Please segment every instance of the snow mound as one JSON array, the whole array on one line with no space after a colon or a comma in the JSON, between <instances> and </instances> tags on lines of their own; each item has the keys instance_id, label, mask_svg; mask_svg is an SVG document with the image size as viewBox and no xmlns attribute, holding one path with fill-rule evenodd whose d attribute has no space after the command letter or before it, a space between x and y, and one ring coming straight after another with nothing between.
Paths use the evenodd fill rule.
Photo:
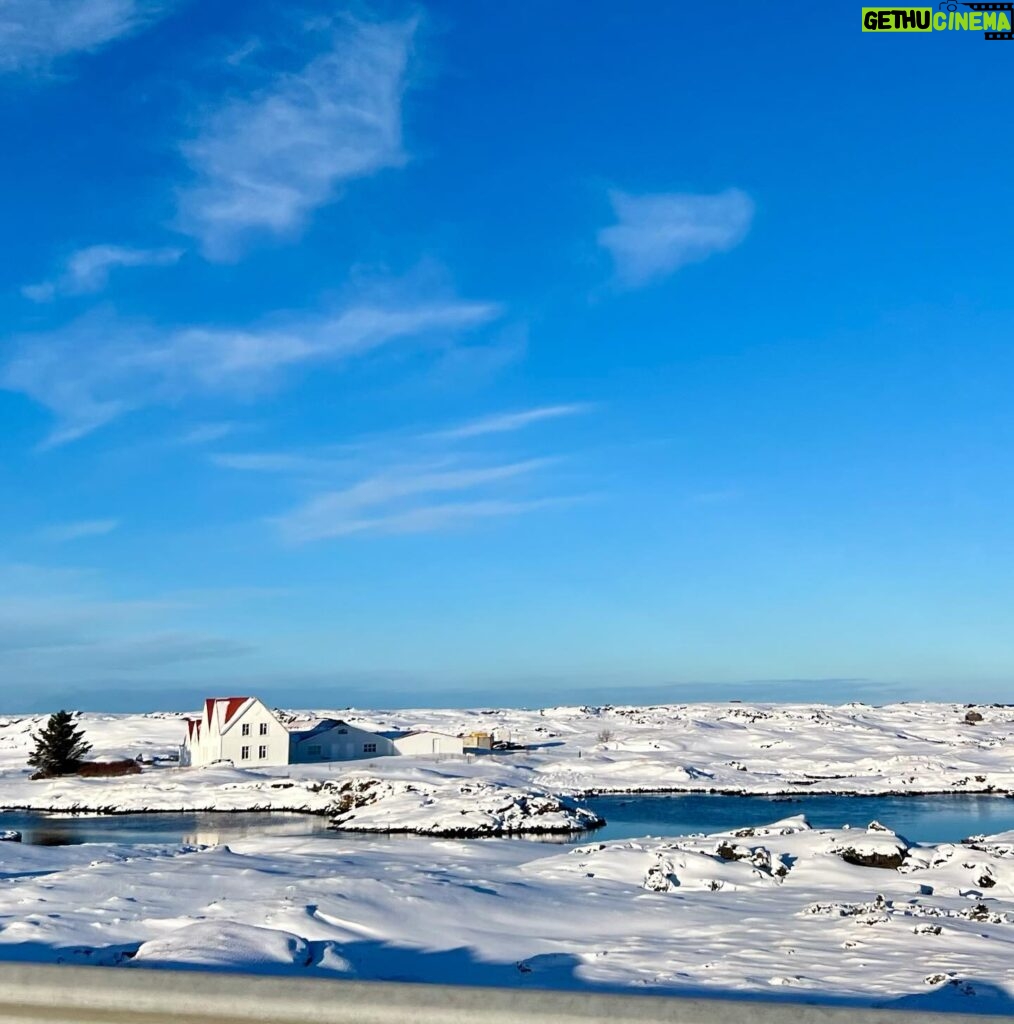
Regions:
<instances>
[{"instance_id":1,"label":"snow mound","mask_svg":"<svg viewBox=\"0 0 1014 1024\"><path fill-rule=\"evenodd\" d=\"M739 838L749 837L784 836L813 830L805 815L801 814L782 819L765 826L743 828L724 833L715 833L715 835L722 835Z\"/></svg>"},{"instance_id":2,"label":"snow mound","mask_svg":"<svg viewBox=\"0 0 1014 1024\"><path fill-rule=\"evenodd\" d=\"M227 921L198 921L183 926L167 936L143 942L131 962L145 967L169 967L188 966L228 970L246 970L264 972L279 967L304 967L310 965L311 950L305 939L288 932Z\"/></svg>"}]
</instances>

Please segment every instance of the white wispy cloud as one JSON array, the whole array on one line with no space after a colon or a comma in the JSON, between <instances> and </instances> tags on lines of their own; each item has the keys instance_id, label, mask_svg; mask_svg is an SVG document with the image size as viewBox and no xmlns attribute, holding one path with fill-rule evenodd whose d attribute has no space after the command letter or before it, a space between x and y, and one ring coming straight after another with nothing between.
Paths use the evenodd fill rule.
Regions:
<instances>
[{"instance_id":1,"label":"white wispy cloud","mask_svg":"<svg viewBox=\"0 0 1014 1024\"><path fill-rule=\"evenodd\" d=\"M730 250L740 243L747 234L753 217L754 205L750 197L738 188L715 194L652 194L636 196L615 191L610 196L618 223L600 230L598 237L599 244L611 253L618 281L626 287L637 287L672 273L686 265L701 261L714 254Z\"/></svg>"},{"instance_id":2,"label":"white wispy cloud","mask_svg":"<svg viewBox=\"0 0 1014 1024\"><path fill-rule=\"evenodd\" d=\"M400 534L436 532L468 524L477 520L516 516L577 499L544 498L520 501L494 500L454 502L428 504L403 511L359 517L335 519L310 526L306 533L289 533L290 538L298 542L359 534Z\"/></svg>"},{"instance_id":3,"label":"white wispy cloud","mask_svg":"<svg viewBox=\"0 0 1014 1024\"><path fill-rule=\"evenodd\" d=\"M298 229L312 210L334 199L341 184L403 163L401 104L415 21L382 24L347 21L329 37L330 46L298 71L277 73L269 85L252 96L234 99L207 114L195 136L182 147L196 178L180 195L180 221L184 230L200 239L206 254L212 257L230 256L241 236L252 229L284 234Z\"/></svg>"},{"instance_id":4,"label":"white wispy cloud","mask_svg":"<svg viewBox=\"0 0 1014 1024\"><path fill-rule=\"evenodd\" d=\"M288 480L304 493L309 488L318 491L289 512L270 519L287 543L300 543L364 534L420 533L448 529L483 519L502 518L584 500L587 496L547 492L541 470L560 461L556 456L492 453L471 442L515 432L543 421L589 412L594 406L570 402L488 415L440 430L397 430L304 450L270 450L212 453L208 460L228 470L273 475Z\"/></svg>"},{"instance_id":5,"label":"white wispy cloud","mask_svg":"<svg viewBox=\"0 0 1014 1024\"><path fill-rule=\"evenodd\" d=\"M195 426L180 436L177 440L179 444L196 446L213 443L235 433L239 428L238 424L228 421L220 421L201 424Z\"/></svg>"},{"instance_id":6,"label":"white wispy cloud","mask_svg":"<svg viewBox=\"0 0 1014 1024\"><path fill-rule=\"evenodd\" d=\"M54 279L21 287L22 295L36 302L50 301L59 295L78 295L98 292L106 287L112 269L124 267L166 266L176 263L183 256L183 250L178 248L160 248L146 249L104 244L80 249L69 257L62 272Z\"/></svg>"},{"instance_id":7,"label":"white wispy cloud","mask_svg":"<svg viewBox=\"0 0 1014 1024\"><path fill-rule=\"evenodd\" d=\"M360 480L344 488L320 494L275 521L287 542L300 543L356 534L422 532L474 519L515 514L543 506L555 499L513 500L485 493L490 487L531 474L549 464L548 459L529 459L515 462L482 466L458 467L409 466L393 468ZM433 495L462 494L462 501L433 501Z\"/></svg>"},{"instance_id":8,"label":"white wispy cloud","mask_svg":"<svg viewBox=\"0 0 1014 1024\"><path fill-rule=\"evenodd\" d=\"M0 72L46 71L54 60L79 52L93 51L118 38L131 34L167 12L175 5L175 0L4 0L0 5Z\"/></svg>"},{"instance_id":9,"label":"white wispy cloud","mask_svg":"<svg viewBox=\"0 0 1014 1024\"><path fill-rule=\"evenodd\" d=\"M59 422L46 443L53 446L79 438L133 409L199 394L254 395L276 387L286 371L306 363L344 360L373 351L390 343L464 331L498 317L499 309L491 304L448 301L397 308L366 305L352 306L332 316L286 321L255 328L190 327L166 328L123 322L107 311L96 311L53 333L16 338L12 355L0 370L0 387L27 395L51 411Z\"/></svg>"},{"instance_id":10,"label":"white wispy cloud","mask_svg":"<svg viewBox=\"0 0 1014 1024\"><path fill-rule=\"evenodd\" d=\"M491 434L511 432L523 429L532 424L546 420L572 416L590 411L591 406L585 403L572 403L537 407L513 412L499 413L480 418L458 426L434 432L431 436L439 438L454 439L463 439Z\"/></svg>"},{"instance_id":11,"label":"white wispy cloud","mask_svg":"<svg viewBox=\"0 0 1014 1024\"><path fill-rule=\"evenodd\" d=\"M108 534L119 528L121 522L116 519L96 519L57 524L46 528L42 531L43 538L53 543L62 543L90 537L100 536Z\"/></svg>"},{"instance_id":12,"label":"white wispy cloud","mask_svg":"<svg viewBox=\"0 0 1014 1024\"><path fill-rule=\"evenodd\" d=\"M348 463L320 456L283 452L242 452L240 453L216 453L211 456L211 463L224 468L242 471L320 477L333 477L335 473L348 468Z\"/></svg>"}]
</instances>

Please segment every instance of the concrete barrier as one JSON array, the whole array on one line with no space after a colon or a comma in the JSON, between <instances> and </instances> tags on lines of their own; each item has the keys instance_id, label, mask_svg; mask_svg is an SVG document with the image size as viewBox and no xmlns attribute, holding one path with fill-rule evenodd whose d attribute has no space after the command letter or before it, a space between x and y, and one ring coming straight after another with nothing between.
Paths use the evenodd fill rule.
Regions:
<instances>
[{"instance_id":1,"label":"concrete barrier","mask_svg":"<svg viewBox=\"0 0 1014 1024\"><path fill-rule=\"evenodd\" d=\"M822 1024L951 1024L975 1020L963 1014L938 1014L756 1001L487 989L477 987L340 981L169 970L0 964L0 1020L5 1024L251 1024L517 1024ZM998 1023L1014 1024L1014 1016L984 1018Z\"/></svg>"}]
</instances>

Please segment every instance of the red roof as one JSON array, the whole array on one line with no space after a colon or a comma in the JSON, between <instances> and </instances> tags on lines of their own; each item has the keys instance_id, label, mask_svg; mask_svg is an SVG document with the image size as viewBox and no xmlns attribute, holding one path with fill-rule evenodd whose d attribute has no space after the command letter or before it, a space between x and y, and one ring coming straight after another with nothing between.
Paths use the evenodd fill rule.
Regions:
<instances>
[{"instance_id":1,"label":"red roof","mask_svg":"<svg viewBox=\"0 0 1014 1024\"><path fill-rule=\"evenodd\" d=\"M225 723L227 724L236 713L250 698L246 697L231 697L227 699L227 706L225 714Z\"/></svg>"},{"instance_id":2,"label":"red roof","mask_svg":"<svg viewBox=\"0 0 1014 1024\"><path fill-rule=\"evenodd\" d=\"M247 697L229 697L225 698L206 698L205 707L206 718L210 728L215 705L221 703L226 703L223 725L227 724L235 715L243 705L252 698Z\"/></svg>"}]
</instances>

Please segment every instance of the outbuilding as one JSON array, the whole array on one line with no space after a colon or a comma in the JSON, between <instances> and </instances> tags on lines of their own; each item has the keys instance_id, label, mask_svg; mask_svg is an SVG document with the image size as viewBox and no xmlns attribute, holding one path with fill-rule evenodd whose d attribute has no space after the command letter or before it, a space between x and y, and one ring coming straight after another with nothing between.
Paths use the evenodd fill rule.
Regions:
<instances>
[{"instance_id":1,"label":"outbuilding","mask_svg":"<svg viewBox=\"0 0 1014 1024\"><path fill-rule=\"evenodd\" d=\"M383 734L390 740L398 753L404 755L463 755L464 745L462 738L439 732L424 730L409 731Z\"/></svg>"},{"instance_id":2,"label":"outbuilding","mask_svg":"<svg viewBox=\"0 0 1014 1024\"><path fill-rule=\"evenodd\" d=\"M340 720L325 719L309 729L291 732L290 763L303 764L352 760L377 756L393 755L399 753L387 736L358 728Z\"/></svg>"}]
</instances>

